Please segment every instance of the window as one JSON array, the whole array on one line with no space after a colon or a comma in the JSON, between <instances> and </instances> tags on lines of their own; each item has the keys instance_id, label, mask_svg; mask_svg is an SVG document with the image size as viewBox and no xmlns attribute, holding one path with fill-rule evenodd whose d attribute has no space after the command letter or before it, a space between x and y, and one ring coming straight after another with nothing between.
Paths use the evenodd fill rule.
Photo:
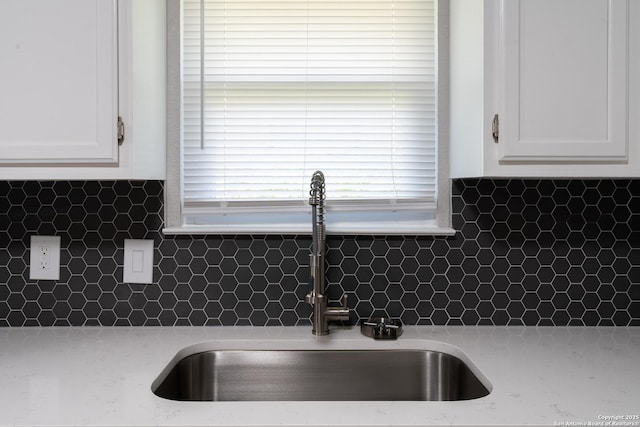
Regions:
<instances>
[{"instance_id":1,"label":"window","mask_svg":"<svg viewBox=\"0 0 640 427\"><path fill-rule=\"evenodd\" d=\"M322 170L326 178L326 220L328 233L357 234L450 234L448 162L446 138L446 66L437 45L442 45L443 31L437 31L437 21L445 15L445 1L415 0L183 0L178 8L176 2L168 1L169 103L167 211L167 233L305 233L310 231L309 182L314 171Z\"/></svg>"}]
</instances>

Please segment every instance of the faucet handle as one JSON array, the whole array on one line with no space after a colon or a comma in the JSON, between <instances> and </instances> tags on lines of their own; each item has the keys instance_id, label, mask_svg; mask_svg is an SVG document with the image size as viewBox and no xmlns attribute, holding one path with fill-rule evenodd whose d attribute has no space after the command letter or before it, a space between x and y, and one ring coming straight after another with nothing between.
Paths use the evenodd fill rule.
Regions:
<instances>
[{"instance_id":1,"label":"faucet handle","mask_svg":"<svg viewBox=\"0 0 640 427\"><path fill-rule=\"evenodd\" d=\"M347 294L343 294L342 298L341 299L341 308L348 310L348 298Z\"/></svg>"},{"instance_id":2,"label":"faucet handle","mask_svg":"<svg viewBox=\"0 0 640 427\"><path fill-rule=\"evenodd\" d=\"M344 321L350 321L350 310L347 305L347 296L348 295L344 294L341 299L341 306L326 307L324 311L324 315L327 320Z\"/></svg>"}]
</instances>

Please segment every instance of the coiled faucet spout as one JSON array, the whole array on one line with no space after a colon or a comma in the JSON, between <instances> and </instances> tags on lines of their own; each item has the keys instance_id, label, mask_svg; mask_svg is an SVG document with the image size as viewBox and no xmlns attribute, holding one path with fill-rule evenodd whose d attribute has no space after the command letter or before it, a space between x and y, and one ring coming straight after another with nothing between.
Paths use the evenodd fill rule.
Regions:
<instances>
[{"instance_id":1,"label":"coiled faucet spout","mask_svg":"<svg viewBox=\"0 0 640 427\"><path fill-rule=\"evenodd\" d=\"M324 262L325 242L324 204L325 196L325 180L324 175L321 171L317 171L312 175L309 202L312 208L312 247L309 264L310 270L310 277L309 282L312 287L304 300L313 306L313 327L312 334L317 335L325 335L329 333L328 320L349 320L349 311L346 296L343 296L343 303L341 307L328 307L325 292Z\"/></svg>"},{"instance_id":2,"label":"coiled faucet spout","mask_svg":"<svg viewBox=\"0 0 640 427\"><path fill-rule=\"evenodd\" d=\"M323 255L324 249L325 234L324 217L325 182L324 174L320 171L316 171L312 176L309 195L310 193L309 203L312 207L312 255Z\"/></svg>"},{"instance_id":3,"label":"coiled faucet spout","mask_svg":"<svg viewBox=\"0 0 640 427\"><path fill-rule=\"evenodd\" d=\"M310 193L310 205L318 205L323 203L325 196L325 178L323 172L319 171L315 171L311 178Z\"/></svg>"}]
</instances>

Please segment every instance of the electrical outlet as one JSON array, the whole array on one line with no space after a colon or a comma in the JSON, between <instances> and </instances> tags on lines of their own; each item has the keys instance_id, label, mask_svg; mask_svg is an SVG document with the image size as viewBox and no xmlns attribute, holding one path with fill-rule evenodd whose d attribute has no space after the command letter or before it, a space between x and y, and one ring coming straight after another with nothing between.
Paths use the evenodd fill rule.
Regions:
<instances>
[{"instance_id":1,"label":"electrical outlet","mask_svg":"<svg viewBox=\"0 0 640 427\"><path fill-rule=\"evenodd\" d=\"M37 266L38 269L43 270L49 270L50 268L50 248L47 246L40 246L36 249L40 252L37 254L39 258L39 262Z\"/></svg>"},{"instance_id":2,"label":"electrical outlet","mask_svg":"<svg viewBox=\"0 0 640 427\"><path fill-rule=\"evenodd\" d=\"M59 280L60 276L60 236L31 236L30 247L30 279Z\"/></svg>"}]
</instances>

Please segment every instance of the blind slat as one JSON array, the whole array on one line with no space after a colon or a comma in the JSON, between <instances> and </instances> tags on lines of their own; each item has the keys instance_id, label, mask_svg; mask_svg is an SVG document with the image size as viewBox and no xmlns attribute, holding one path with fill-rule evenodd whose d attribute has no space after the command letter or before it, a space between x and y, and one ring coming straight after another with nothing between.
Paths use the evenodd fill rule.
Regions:
<instances>
[{"instance_id":1,"label":"blind slat","mask_svg":"<svg viewBox=\"0 0 640 427\"><path fill-rule=\"evenodd\" d=\"M185 206L214 210L233 203L245 210L277 199L279 206L290 200L297 206L308 197L308 180L314 170L324 170L327 182L327 198L366 203L385 200L411 200L422 203L436 203L436 82L435 9L433 0L279 0L183 0L182 56L183 101L183 194ZM201 30L201 1L204 5L204 26Z\"/></svg>"}]
</instances>

